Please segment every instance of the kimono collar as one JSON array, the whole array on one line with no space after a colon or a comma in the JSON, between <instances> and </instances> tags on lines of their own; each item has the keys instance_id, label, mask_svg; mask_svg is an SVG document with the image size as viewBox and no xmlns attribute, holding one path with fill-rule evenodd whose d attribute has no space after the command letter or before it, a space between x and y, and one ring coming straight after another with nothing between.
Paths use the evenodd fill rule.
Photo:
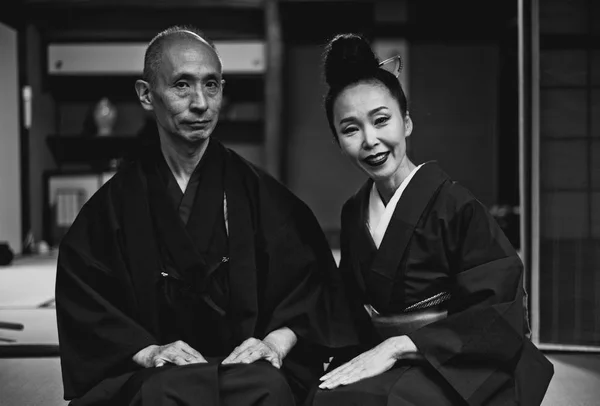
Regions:
<instances>
[{"instance_id":1,"label":"kimono collar","mask_svg":"<svg viewBox=\"0 0 600 406\"><path fill-rule=\"evenodd\" d=\"M421 164L413 169L407 177L402 182L386 206L384 204L378 191L375 183L373 183L369 199L369 206L367 220L367 226L377 248L379 248L397 204L403 192L417 171L424 164Z\"/></svg>"},{"instance_id":2,"label":"kimono collar","mask_svg":"<svg viewBox=\"0 0 600 406\"><path fill-rule=\"evenodd\" d=\"M144 156L137 168L128 175L125 184L125 199L123 230L136 296L139 302L139 317L146 328L154 333L158 333L156 285L160 277L161 265L157 245L165 242L174 255L175 264L185 278L206 266L206 256L196 248L206 246L210 240L216 215L206 217L205 213L217 213L224 203L223 196L227 196L227 213L229 237L230 268L235 270L237 276L230 281L231 300L229 309L235 336L241 341L254 333L258 310L258 302L256 290L255 229L252 219L256 217L251 199L238 169L233 163L230 152L216 140L212 140L206 152L207 166L215 166L206 186L208 190L219 191L209 199L196 199L195 205L200 205L192 211L186 230L179 220L177 213L173 211L170 199L165 192L165 187L156 168L156 156L151 153Z\"/></svg>"},{"instance_id":3,"label":"kimono collar","mask_svg":"<svg viewBox=\"0 0 600 406\"><path fill-rule=\"evenodd\" d=\"M372 260L366 261L357 253L366 251L359 249L368 237L366 223L369 196L373 180L368 180L355 197L358 201L355 206L358 210L353 213L355 224L353 233L350 237L352 246L358 248L353 256L355 263L354 269L360 285L364 287L367 292L377 292L377 295L369 295L371 303L376 309L385 309L390 302L393 286L402 282L403 272L401 264L418 223L432 200L434 200L440 188L449 178L436 163L429 162L424 164L420 170L416 172L411 182L407 184L403 197L399 199L380 246ZM369 266L363 280L362 270L363 266Z\"/></svg>"}]
</instances>

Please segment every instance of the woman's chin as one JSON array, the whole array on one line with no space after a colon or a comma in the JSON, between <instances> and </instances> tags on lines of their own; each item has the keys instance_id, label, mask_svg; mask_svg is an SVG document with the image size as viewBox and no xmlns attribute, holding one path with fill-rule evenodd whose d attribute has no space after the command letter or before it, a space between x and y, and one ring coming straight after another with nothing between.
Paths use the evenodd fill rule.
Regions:
<instances>
[{"instance_id":1,"label":"woman's chin","mask_svg":"<svg viewBox=\"0 0 600 406\"><path fill-rule=\"evenodd\" d=\"M384 180L390 177L392 173L388 169L389 165L385 163L383 165L377 166L362 164L361 168L369 177L375 181L379 181Z\"/></svg>"}]
</instances>

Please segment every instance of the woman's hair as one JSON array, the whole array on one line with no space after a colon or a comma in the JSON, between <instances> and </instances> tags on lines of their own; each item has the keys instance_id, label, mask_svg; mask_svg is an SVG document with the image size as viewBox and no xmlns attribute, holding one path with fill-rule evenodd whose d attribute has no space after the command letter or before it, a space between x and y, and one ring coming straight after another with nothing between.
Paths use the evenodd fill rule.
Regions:
<instances>
[{"instance_id":1,"label":"woman's hair","mask_svg":"<svg viewBox=\"0 0 600 406\"><path fill-rule=\"evenodd\" d=\"M402 116L407 115L407 99L398 78L388 71L379 67L379 61L372 50L369 42L362 35L351 33L337 35L327 43L323 57L324 77L329 88L325 98L325 108L329 126L337 142L338 139L333 121L333 105L336 99L343 90L350 85L361 82L377 83L383 85L398 102Z\"/></svg>"}]
</instances>

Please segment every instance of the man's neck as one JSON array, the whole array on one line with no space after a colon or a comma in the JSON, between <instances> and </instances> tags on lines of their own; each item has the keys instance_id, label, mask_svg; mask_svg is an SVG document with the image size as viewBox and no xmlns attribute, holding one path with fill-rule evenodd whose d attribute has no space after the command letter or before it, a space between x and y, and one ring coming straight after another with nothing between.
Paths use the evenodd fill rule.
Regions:
<instances>
[{"instance_id":1,"label":"man's neck","mask_svg":"<svg viewBox=\"0 0 600 406\"><path fill-rule=\"evenodd\" d=\"M161 137L161 151L181 190L185 192L191 176L205 152L209 142L209 138L205 140L200 144L193 145L166 141Z\"/></svg>"}]
</instances>

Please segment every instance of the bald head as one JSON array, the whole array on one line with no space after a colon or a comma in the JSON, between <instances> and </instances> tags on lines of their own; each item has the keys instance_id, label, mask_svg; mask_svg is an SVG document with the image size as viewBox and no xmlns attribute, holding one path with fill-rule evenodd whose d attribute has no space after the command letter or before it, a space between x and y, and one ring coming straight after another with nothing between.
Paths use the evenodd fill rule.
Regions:
<instances>
[{"instance_id":1,"label":"bald head","mask_svg":"<svg viewBox=\"0 0 600 406\"><path fill-rule=\"evenodd\" d=\"M172 26L156 35L150 42L146 50L144 62L143 78L152 86L155 84L157 76L161 66L162 56L166 45L178 42L197 41L203 44L212 50L217 57L221 66L222 66L221 60L213 43L209 40L205 38L203 33L194 27L188 26Z\"/></svg>"}]
</instances>

